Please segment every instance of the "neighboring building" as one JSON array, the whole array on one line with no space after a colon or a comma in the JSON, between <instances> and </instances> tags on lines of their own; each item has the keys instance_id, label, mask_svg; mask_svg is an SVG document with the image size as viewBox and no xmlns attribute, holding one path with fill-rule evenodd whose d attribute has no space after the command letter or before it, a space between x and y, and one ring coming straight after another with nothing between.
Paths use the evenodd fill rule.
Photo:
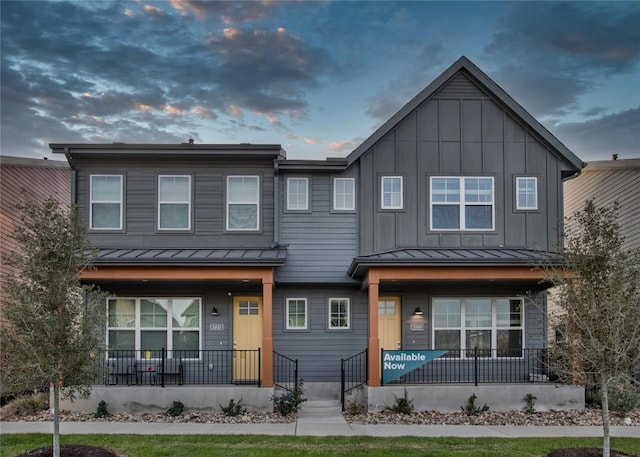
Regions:
<instances>
[{"instance_id":1,"label":"neighboring building","mask_svg":"<svg viewBox=\"0 0 640 457\"><path fill-rule=\"evenodd\" d=\"M584 209L587 200L592 199L597 207L610 206L617 202L620 206L620 215L619 222L621 233L625 238L624 250L640 249L640 158L617 160L617 154L613 160L588 162L579 176L564 183L564 196L565 213L568 218L577 211Z\"/></svg>"},{"instance_id":2,"label":"neighboring building","mask_svg":"<svg viewBox=\"0 0 640 457\"><path fill-rule=\"evenodd\" d=\"M347 157L322 160L288 160L280 145L120 144L51 144L54 153L65 154L74 171L74 198L87 222L92 242L101 249L96 270L85 272L83 280L97 283L113 295L108 301L109 382L164 383L166 376L159 377L171 360L179 359L180 368L172 367L171 372L186 384L257 384L265 388L280 384L282 362L292 358L298 361L298 373L309 389L328 389L334 397L340 395L341 360L357 355L370 407L385 401L374 392L381 384L381 350L449 350L445 358L401 377L402 383L474 383L473 364L480 359L482 381L507 383L545 380L538 361L546 344L546 286L533 264L559 260L563 214L562 180L579 173L583 163L467 58L459 59ZM513 392L519 403L525 392L520 388ZM505 385L494 393L506 397Z\"/></svg>"},{"instance_id":3,"label":"neighboring building","mask_svg":"<svg viewBox=\"0 0 640 457\"><path fill-rule=\"evenodd\" d=\"M49 196L58 199L62 205L69 206L71 191L71 171L67 162L59 161L6 156L0 156L0 299L0 322L4 322L1 318L1 311L5 298L5 281L13 272L12 268L6 264L6 256L15 251L17 247L12 235L19 222L20 217L16 209L15 205L29 200L39 202L45 201Z\"/></svg>"}]
</instances>

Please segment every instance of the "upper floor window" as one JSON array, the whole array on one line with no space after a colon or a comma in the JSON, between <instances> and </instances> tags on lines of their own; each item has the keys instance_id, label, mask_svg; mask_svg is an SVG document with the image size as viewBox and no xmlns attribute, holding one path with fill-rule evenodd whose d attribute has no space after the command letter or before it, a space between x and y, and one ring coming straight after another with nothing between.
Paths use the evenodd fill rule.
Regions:
<instances>
[{"instance_id":1,"label":"upper floor window","mask_svg":"<svg viewBox=\"0 0 640 457\"><path fill-rule=\"evenodd\" d=\"M250 230L255 231L259 229L259 176L227 176L227 201L226 210L227 230Z\"/></svg>"},{"instance_id":2,"label":"upper floor window","mask_svg":"<svg viewBox=\"0 0 640 457\"><path fill-rule=\"evenodd\" d=\"M381 209L403 209L403 180L402 176L383 176L381 186Z\"/></svg>"},{"instance_id":3,"label":"upper floor window","mask_svg":"<svg viewBox=\"0 0 640 457\"><path fill-rule=\"evenodd\" d=\"M430 193L431 197L431 230L494 230L494 177L431 177Z\"/></svg>"},{"instance_id":4,"label":"upper floor window","mask_svg":"<svg viewBox=\"0 0 640 457\"><path fill-rule=\"evenodd\" d=\"M308 178L287 178L287 210L308 210Z\"/></svg>"},{"instance_id":5,"label":"upper floor window","mask_svg":"<svg viewBox=\"0 0 640 457\"><path fill-rule=\"evenodd\" d=\"M334 210L347 211L351 211L355 210L355 182L354 178L334 178L333 205Z\"/></svg>"},{"instance_id":6,"label":"upper floor window","mask_svg":"<svg viewBox=\"0 0 640 457\"><path fill-rule=\"evenodd\" d=\"M350 329L350 302L349 298L329 298L329 329Z\"/></svg>"},{"instance_id":7,"label":"upper floor window","mask_svg":"<svg viewBox=\"0 0 640 457\"><path fill-rule=\"evenodd\" d=\"M287 318L286 329L307 329L307 300L303 298L287 298L286 305L287 308L286 313Z\"/></svg>"},{"instance_id":8,"label":"upper floor window","mask_svg":"<svg viewBox=\"0 0 640 457\"><path fill-rule=\"evenodd\" d=\"M538 210L537 177L516 177L516 210Z\"/></svg>"},{"instance_id":9,"label":"upper floor window","mask_svg":"<svg viewBox=\"0 0 640 457\"><path fill-rule=\"evenodd\" d=\"M448 357L473 357L477 347L477 355L481 357L523 357L523 301L518 298L455 298L434 298L432 303L433 317L433 348L449 350Z\"/></svg>"},{"instance_id":10,"label":"upper floor window","mask_svg":"<svg viewBox=\"0 0 640 457\"><path fill-rule=\"evenodd\" d=\"M191 227L191 176L166 176L158 176L158 230L189 230Z\"/></svg>"},{"instance_id":11,"label":"upper floor window","mask_svg":"<svg viewBox=\"0 0 640 457\"><path fill-rule=\"evenodd\" d=\"M122 221L123 217L123 179L122 175L90 175L90 209L89 224L91 229L102 230L121 230L123 227Z\"/></svg>"}]
</instances>

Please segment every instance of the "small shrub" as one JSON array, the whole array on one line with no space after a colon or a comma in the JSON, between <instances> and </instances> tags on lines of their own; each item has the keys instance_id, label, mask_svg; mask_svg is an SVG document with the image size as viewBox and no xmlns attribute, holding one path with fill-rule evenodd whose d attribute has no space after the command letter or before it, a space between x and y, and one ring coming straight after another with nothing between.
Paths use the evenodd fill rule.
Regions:
<instances>
[{"instance_id":1,"label":"small shrub","mask_svg":"<svg viewBox=\"0 0 640 457\"><path fill-rule=\"evenodd\" d=\"M404 415L412 414L414 410L413 400L409 399L407 391L405 387L403 397L395 397L396 401L395 405L385 407L385 411L397 414L406 414Z\"/></svg>"},{"instance_id":2,"label":"small shrub","mask_svg":"<svg viewBox=\"0 0 640 457\"><path fill-rule=\"evenodd\" d=\"M524 409L524 411L528 414L534 414L536 413L535 406L535 402L538 398L536 396L530 393L529 393L522 399L525 401L526 405Z\"/></svg>"},{"instance_id":3,"label":"small shrub","mask_svg":"<svg viewBox=\"0 0 640 457\"><path fill-rule=\"evenodd\" d=\"M278 412L283 416L286 416L294 412L297 412L303 402L307 401L307 399L303 397L304 392L303 387L303 380L299 380L296 384L293 390L284 392L281 396L272 396L272 400L274 403L274 410Z\"/></svg>"},{"instance_id":4,"label":"small shrub","mask_svg":"<svg viewBox=\"0 0 640 457\"><path fill-rule=\"evenodd\" d=\"M361 403L354 401L349 401L345 410L345 414L349 415L350 416L355 416L364 414L368 411L365 405Z\"/></svg>"},{"instance_id":5,"label":"small shrub","mask_svg":"<svg viewBox=\"0 0 640 457\"><path fill-rule=\"evenodd\" d=\"M477 400L477 396L473 393L468 400L468 404L466 408L461 407L461 409L471 416L477 416L485 412L489 411L489 407L485 404L481 407L476 406L475 401Z\"/></svg>"},{"instance_id":6,"label":"small shrub","mask_svg":"<svg viewBox=\"0 0 640 457\"><path fill-rule=\"evenodd\" d=\"M46 393L40 392L21 396L19 396L11 401L2 408L2 418L5 419L13 417L17 418L36 415L47 409L48 405L48 397Z\"/></svg>"},{"instance_id":7,"label":"small shrub","mask_svg":"<svg viewBox=\"0 0 640 457\"><path fill-rule=\"evenodd\" d=\"M170 416L175 417L182 415L184 411L184 405L182 402L178 401L173 401L173 403L171 407L166 411L166 414Z\"/></svg>"},{"instance_id":8,"label":"small shrub","mask_svg":"<svg viewBox=\"0 0 640 457\"><path fill-rule=\"evenodd\" d=\"M245 414L247 410L241 406L241 400L236 403L234 399L231 399L226 407L220 406L221 409L227 417L233 417Z\"/></svg>"},{"instance_id":9,"label":"small shrub","mask_svg":"<svg viewBox=\"0 0 640 457\"><path fill-rule=\"evenodd\" d=\"M96 411L94 415L95 418L105 418L109 416L111 414L108 412L107 403L103 400L101 400L98 404Z\"/></svg>"},{"instance_id":10,"label":"small shrub","mask_svg":"<svg viewBox=\"0 0 640 457\"><path fill-rule=\"evenodd\" d=\"M640 406L640 390L627 383L625 384L615 385L610 388L609 395L609 408L619 415L624 416L633 411Z\"/></svg>"}]
</instances>

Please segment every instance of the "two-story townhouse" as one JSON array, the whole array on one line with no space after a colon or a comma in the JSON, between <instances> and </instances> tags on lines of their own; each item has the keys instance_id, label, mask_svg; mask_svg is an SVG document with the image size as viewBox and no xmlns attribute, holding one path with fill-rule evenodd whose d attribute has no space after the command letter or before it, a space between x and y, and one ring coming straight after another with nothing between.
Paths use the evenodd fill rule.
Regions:
<instances>
[{"instance_id":1,"label":"two-story townhouse","mask_svg":"<svg viewBox=\"0 0 640 457\"><path fill-rule=\"evenodd\" d=\"M117 373L133 383L156 383L168 360L180 358L180 380L186 383L225 384L257 383L264 389L279 383L281 362L297 360L298 374L312 391L340 395L343 360L355 356L355 370L366 384L369 406L375 408L393 400L394 384L464 383L493 382L507 383L545 381L541 360L545 346L546 287L536 264L558 261L563 216L562 181L580 171L582 162L467 58L463 56L345 158L321 160L289 160L279 145L97 145L55 144L52 151L66 154L75 174L76 200L85 214L93 242L101 249L96 269L83 276L114 294L108 301L107 359L142 360L134 365L150 373L129 380L129 371L116 364ZM443 350L444 357L392 380L386 379L385 351L402 350L402 356ZM456 404L441 407L458 410L461 394L457 390L445 395L434 388L415 392L421 399L447 396ZM551 399L545 404L561 407L577 403L575 392L571 398ZM494 396L522 400L522 387L507 396L504 384Z\"/></svg>"}]
</instances>

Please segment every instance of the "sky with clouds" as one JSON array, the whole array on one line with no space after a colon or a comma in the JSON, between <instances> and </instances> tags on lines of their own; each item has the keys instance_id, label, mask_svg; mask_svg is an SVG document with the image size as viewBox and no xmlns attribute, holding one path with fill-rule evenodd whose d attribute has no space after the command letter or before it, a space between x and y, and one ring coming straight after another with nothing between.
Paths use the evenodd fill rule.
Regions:
<instances>
[{"instance_id":1,"label":"sky with clouds","mask_svg":"<svg viewBox=\"0 0 640 457\"><path fill-rule=\"evenodd\" d=\"M200 2L191 0L149 1L1 1L1 154L34 157L49 156L49 142L90 143L182 143L193 137L197 143L281 143L290 159L313 159L345 156L463 54L469 58L584 161L605 159L616 153L622 158L640 157L640 2L500 2L272 1Z\"/></svg>"}]
</instances>

